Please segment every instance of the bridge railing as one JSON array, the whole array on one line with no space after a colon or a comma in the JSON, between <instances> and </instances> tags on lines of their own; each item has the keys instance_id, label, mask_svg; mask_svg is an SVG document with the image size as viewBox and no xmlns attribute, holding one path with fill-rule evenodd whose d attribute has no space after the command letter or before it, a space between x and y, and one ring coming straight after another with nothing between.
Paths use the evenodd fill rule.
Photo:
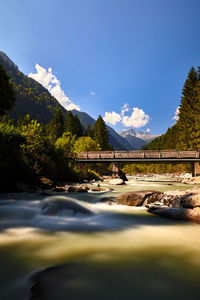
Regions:
<instances>
[{"instance_id":1,"label":"bridge railing","mask_svg":"<svg viewBox=\"0 0 200 300\"><path fill-rule=\"evenodd\" d=\"M200 154L199 150L187 150L189 151L183 150L143 150L133 150L129 151L100 151L80 152L75 154L76 159L129 159L146 159L153 158L151 159L171 158L200 158Z\"/></svg>"}]
</instances>

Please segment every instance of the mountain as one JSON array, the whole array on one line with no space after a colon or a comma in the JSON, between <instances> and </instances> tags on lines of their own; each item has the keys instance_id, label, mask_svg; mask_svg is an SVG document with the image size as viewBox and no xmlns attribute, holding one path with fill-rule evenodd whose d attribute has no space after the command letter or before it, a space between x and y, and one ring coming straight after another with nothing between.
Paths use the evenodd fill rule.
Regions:
<instances>
[{"instance_id":1,"label":"mountain","mask_svg":"<svg viewBox=\"0 0 200 300\"><path fill-rule=\"evenodd\" d=\"M147 132L139 131L137 131L132 128L125 130L118 132L119 135L127 140L130 145L131 145L132 149L139 149L144 146L155 138L159 136L157 135L153 135Z\"/></svg>"},{"instance_id":2,"label":"mountain","mask_svg":"<svg viewBox=\"0 0 200 300\"><path fill-rule=\"evenodd\" d=\"M49 91L36 81L20 72L18 68L8 56L0 50L0 64L3 65L11 79L17 96L17 101L15 107L11 110L9 112L10 117L15 118L24 117L28 113L32 119L36 119L40 122L48 123L53 117L57 109L61 108L64 113L66 113L66 111L59 103L49 92Z\"/></svg>"},{"instance_id":3,"label":"mountain","mask_svg":"<svg viewBox=\"0 0 200 300\"><path fill-rule=\"evenodd\" d=\"M15 89L17 97L17 101L15 107L11 110L9 112L10 117L15 118L24 117L28 113L32 119L36 119L40 122L47 123L52 119L57 109L60 107L65 115L67 113L66 109L62 107L58 101L51 95L47 89L43 87L40 83L22 73L14 63L4 52L0 51L0 62L5 68L7 72L10 77ZM111 127L107 126L109 133L110 142L113 146L115 150L123 150L140 149L143 145L143 141L136 136L132 136L128 138L118 134ZM73 110L72 113L77 114L81 122L82 126L86 129L89 123L93 128L95 121L91 116L84 112L80 112L76 110Z\"/></svg>"},{"instance_id":4,"label":"mountain","mask_svg":"<svg viewBox=\"0 0 200 300\"><path fill-rule=\"evenodd\" d=\"M110 142L113 146L115 150L131 150L132 148L132 147L127 140L118 134L115 130L108 126L107 125L107 130L108 128ZM72 110L72 113L77 115L79 118L85 130L89 124L92 128L93 127L95 123L95 118L94 120L91 116L84 112L80 112L76 110Z\"/></svg>"}]
</instances>

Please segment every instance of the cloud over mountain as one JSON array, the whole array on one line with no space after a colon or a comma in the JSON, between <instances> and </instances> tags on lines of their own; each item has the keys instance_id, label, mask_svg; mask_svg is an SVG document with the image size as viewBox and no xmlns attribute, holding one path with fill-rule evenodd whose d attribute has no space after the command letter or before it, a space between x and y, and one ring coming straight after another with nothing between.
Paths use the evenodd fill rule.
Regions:
<instances>
[{"instance_id":1,"label":"cloud over mountain","mask_svg":"<svg viewBox=\"0 0 200 300\"><path fill-rule=\"evenodd\" d=\"M121 112L120 114L113 111L110 113L111 112L106 112L104 117L104 121L113 125L115 125L120 122L126 127L131 127L138 128L143 127L150 121L150 117L141 109L137 107L133 107L132 110L131 114L127 115L127 114L130 110L130 108L128 104L126 102L122 108L121 107Z\"/></svg>"},{"instance_id":2,"label":"cloud over mountain","mask_svg":"<svg viewBox=\"0 0 200 300\"><path fill-rule=\"evenodd\" d=\"M44 86L44 87L48 89L52 96L54 96L64 108L68 110L72 110L75 109L80 111L80 107L72 102L70 98L66 96L64 91L62 90L60 81L57 78L52 72L52 68L50 68L46 69L41 66L38 64L35 65L36 71L36 73L31 73L30 72L29 77L35 80Z\"/></svg>"}]
</instances>

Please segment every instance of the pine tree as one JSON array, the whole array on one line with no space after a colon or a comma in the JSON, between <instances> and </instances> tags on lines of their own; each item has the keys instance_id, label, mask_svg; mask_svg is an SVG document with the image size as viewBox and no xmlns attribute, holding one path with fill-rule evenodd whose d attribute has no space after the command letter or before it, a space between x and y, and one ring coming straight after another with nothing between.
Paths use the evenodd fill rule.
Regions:
<instances>
[{"instance_id":1,"label":"pine tree","mask_svg":"<svg viewBox=\"0 0 200 300\"><path fill-rule=\"evenodd\" d=\"M65 132L72 132L70 133L74 134L74 117L71 111L68 111L66 116L65 125Z\"/></svg>"},{"instance_id":2,"label":"pine tree","mask_svg":"<svg viewBox=\"0 0 200 300\"><path fill-rule=\"evenodd\" d=\"M195 100L193 101L192 110L193 108L193 113L192 117L193 125L191 128L190 143L190 148L193 149L200 149L200 67L198 67L197 74L197 79L195 89L194 91L195 95Z\"/></svg>"},{"instance_id":3,"label":"pine tree","mask_svg":"<svg viewBox=\"0 0 200 300\"><path fill-rule=\"evenodd\" d=\"M64 117L61 109L58 109L54 117L47 126L47 131L49 134L51 141L54 142L63 135L64 131Z\"/></svg>"},{"instance_id":4,"label":"pine tree","mask_svg":"<svg viewBox=\"0 0 200 300\"><path fill-rule=\"evenodd\" d=\"M197 73L194 68L193 66L188 74L188 77L185 83L183 88L182 95L181 104L179 110L179 119L177 123L179 132L178 142L177 144L178 148L183 149L191 149L191 142L190 144L191 136L192 131L193 133L194 127L194 109L196 101L196 89L197 77Z\"/></svg>"},{"instance_id":5,"label":"pine tree","mask_svg":"<svg viewBox=\"0 0 200 300\"><path fill-rule=\"evenodd\" d=\"M5 70L3 66L0 63L0 116L6 114L7 111L11 109L14 105L16 101L16 99L15 92L11 83L10 84L10 79Z\"/></svg>"},{"instance_id":6,"label":"pine tree","mask_svg":"<svg viewBox=\"0 0 200 300\"><path fill-rule=\"evenodd\" d=\"M94 136L93 131L93 130L90 125L89 123L88 126L86 130L86 136L93 138L93 134Z\"/></svg>"},{"instance_id":7,"label":"pine tree","mask_svg":"<svg viewBox=\"0 0 200 300\"><path fill-rule=\"evenodd\" d=\"M75 134L77 138L83 136L83 132L82 127L80 120L76 114L72 117L74 117L74 136Z\"/></svg>"},{"instance_id":8,"label":"pine tree","mask_svg":"<svg viewBox=\"0 0 200 300\"><path fill-rule=\"evenodd\" d=\"M100 146L102 150L108 150L112 147L109 144L109 134L106 126L104 121L100 115L99 116L97 120L94 125L94 139Z\"/></svg>"}]
</instances>

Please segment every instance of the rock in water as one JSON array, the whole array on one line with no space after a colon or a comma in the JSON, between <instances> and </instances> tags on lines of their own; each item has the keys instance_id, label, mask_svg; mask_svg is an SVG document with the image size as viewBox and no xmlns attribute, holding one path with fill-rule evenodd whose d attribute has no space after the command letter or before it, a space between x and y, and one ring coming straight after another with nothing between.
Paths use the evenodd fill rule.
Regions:
<instances>
[{"instance_id":1,"label":"rock in water","mask_svg":"<svg viewBox=\"0 0 200 300\"><path fill-rule=\"evenodd\" d=\"M199 207L193 208L195 209L179 208L166 208L150 207L148 210L148 212L155 214L162 217L166 217L166 218L182 220L189 221L197 223L200 223L200 209Z\"/></svg>"},{"instance_id":2,"label":"rock in water","mask_svg":"<svg viewBox=\"0 0 200 300\"><path fill-rule=\"evenodd\" d=\"M109 181L109 184L112 185L122 185L126 183L121 179L113 179Z\"/></svg>"},{"instance_id":3,"label":"rock in water","mask_svg":"<svg viewBox=\"0 0 200 300\"><path fill-rule=\"evenodd\" d=\"M61 199L56 198L55 200L46 201L46 202L42 208L42 214L45 215L55 215L63 210L67 210L71 211L74 215L77 214L81 214L89 216L89 215L93 215L93 212L86 208L73 201L64 199L61 198Z\"/></svg>"},{"instance_id":4,"label":"rock in water","mask_svg":"<svg viewBox=\"0 0 200 300\"><path fill-rule=\"evenodd\" d=\"M101 199L100 198L100 202L110 204L108 205L113 205L111 204L115 203L115 197L105 197Z\"/></svg>"},{"instance_id":5,"label":"rock in water","mask_svg":"<svg viewBox=\"0 0 200 300\"><path fill-rule=\"evenodd\" d=\"M87 192L88 189L84 187L78 186L73 186L65 185L65 190L68 192Z\"/></svg>"},{"instance_id":6,"label":"rock in water","mask_svg":"<svg viewBox=\"0 0 200 300\"><path fill-rule=\"evenodd\" d=\"M100 187L96 186L92 187L91 187L90 191L96 192L103 191L104 191L104 189Z\"/></svg>"},{"instance_id":7,"label":"rock in water","mask_svg":"<svg viewBox=\"0 0 200 300\"><path fill-rule=\"evenodd\" d=\"M182 207L187 208L191 208L200 207L200 193L194 190L194 191L185 195L181 197L181 199L180 203Z\"/></svg>"},{"instance_id":8,"label":"rock in water","mask_svg":"<svg viewBox=\"0 0 200 300\"><path fill-rule=\"evenodd\" d=\"M122 179L124 181L128 181L128 180L124 172L120 170L118 175L120 179Z\"/></svg>"},{"instance_id":9,"label":"rock in water","mask_svg":"<svg viewBox=\"0 0 200 300\"><path fill-rule=\"evenodd\" d=\"M141 206L145 204L146 204L146 200L149 201L147 200L151 201L150 203L157 201L158 201L162 198L163 194L163 193L157 191L151 190L142 190L144 191L140 191L128 192L123 194L116 198L116 202L119 204L131 206Z\"/></svg>"},{"instance_id":10,"label":"rock in water","mask_svg":"<svg viewBox=\"0 0 200 300\"><path fill-rule=\"evenodd\" d=\"M196 184L200 184L200 176L196 177L193 177L191 180Z\"/></svg>"}]
</instances>

